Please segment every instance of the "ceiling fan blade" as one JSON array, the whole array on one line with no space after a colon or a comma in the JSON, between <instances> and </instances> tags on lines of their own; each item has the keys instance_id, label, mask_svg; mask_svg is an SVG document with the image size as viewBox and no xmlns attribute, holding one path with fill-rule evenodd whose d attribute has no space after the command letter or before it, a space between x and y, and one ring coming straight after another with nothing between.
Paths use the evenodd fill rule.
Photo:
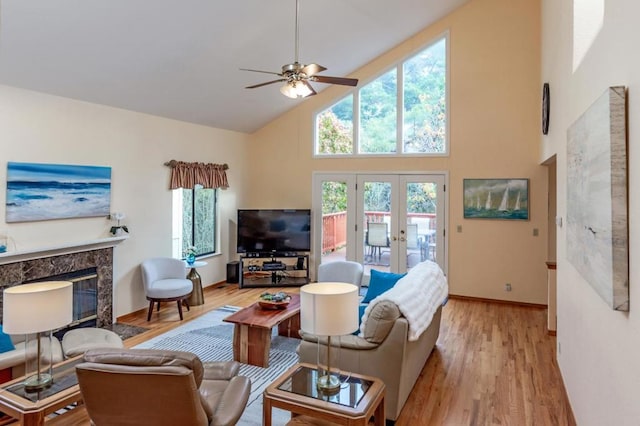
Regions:
<instances>
[{"instance_id":1,"label":"ceiling fan blade","mask_svg":"<svg viewBox=\"0 0 640 426\"><path fill-rule=\"evenodd\" d=\"M306 96L312 96L317 94L317 93L314 89L309 83L309 82L305 80L300 82L305 85L311 92Z\"/></svg>"},{"instance_id":2,"label":"ceiling fan blade","mask_svg":"<svg viewBox=\"0 0 640 426\"><path fill-rule=\"evenodd\" d=\"M287 81L287 79L286 79L282 78L284 79L279 79L271 81L258 84L250 86L244 87L247 89L259 88L260 87L276 83L281 82Z\"/></svg>"},{"instance_id":3,"label":"ceiling fan blade","mask_svg":"<svg viewBox=\"0 0 640 426\"><path fill-rule=\"evenodd\" d=\"M358 83L358 79L338 77L320 76L312 76L310 80L328 84L334 84L352 86L356 87Z\"/></svg>"},{"instance_id":4,"label":"ceiling fan blade","mask_svg":"<svg viewBox=\"0 0 640 426\"><path fill-rule=\"evenodd\" d=\"M283 75L280 73L268 71L258 70L252 69L248 69L240 68L240 70L252 72L256 72L270 74L281 76Z\"/></svg>"},{"instance_id":5,"label":"ceiling fan blade","mask_svg":"<svg viewBox=\"0 0 640 426\"><path fill-rule=\"evenodd\" d=\"M320 72L327 70L328 69L320 65L313 63L309 64L304 67L303 67L301 71L309 77Z\"/></svg>"}]
</instances>

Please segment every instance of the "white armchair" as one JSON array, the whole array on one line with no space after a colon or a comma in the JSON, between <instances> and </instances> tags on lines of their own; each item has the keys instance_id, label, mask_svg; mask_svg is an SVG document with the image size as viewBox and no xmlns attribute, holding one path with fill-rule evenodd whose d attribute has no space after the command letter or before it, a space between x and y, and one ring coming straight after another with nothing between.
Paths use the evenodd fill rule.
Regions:
<instances>
[{"instance_id":1,"label":"white armchair","mask_svg":"<svg viewBox=\"0 0 640 426\"><path fill-rule=\"evenodd\" d=\"M192 281L186 278L185 264L182 260L171 258L153 258L144 261L141 265L143 282L146 297L150 302L147 321L150 321L153 310L154 303L157 303L158 311L160 307L160 302L176 301L177 303L180 320L183 320L182 307L183 302L189 311L188 299L193 289L193 285Z\"/></svg>"},{"instance_id":2,"label":"white armchair","mask_svg":"<svg viewBox=\"0 0 640 426\"><path fill-rule=\"evenodd\" d=\"M354 284L360 288L363 274L363 266L359 263L351 261L333 261L335 262L324 263L318 266L318 282L342 282Z\"/></svg>"}]
</instances>

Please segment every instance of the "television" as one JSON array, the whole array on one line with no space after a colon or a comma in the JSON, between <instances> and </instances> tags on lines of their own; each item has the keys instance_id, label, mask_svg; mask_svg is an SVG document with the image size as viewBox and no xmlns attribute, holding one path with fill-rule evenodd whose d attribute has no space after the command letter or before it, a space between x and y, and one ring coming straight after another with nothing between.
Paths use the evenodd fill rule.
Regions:
<instances>
[{"instance_id":1,"label":"television","mask_svg":"<svg viewBox=\"0 0 640 426\"><path fill-rule=\"evenodd\" d=\"M237 219L237 253L269 253L273 254L287 252L309 252L311 247L311 212L307 209L239 209Z\"/></svg>"}]
</instances>

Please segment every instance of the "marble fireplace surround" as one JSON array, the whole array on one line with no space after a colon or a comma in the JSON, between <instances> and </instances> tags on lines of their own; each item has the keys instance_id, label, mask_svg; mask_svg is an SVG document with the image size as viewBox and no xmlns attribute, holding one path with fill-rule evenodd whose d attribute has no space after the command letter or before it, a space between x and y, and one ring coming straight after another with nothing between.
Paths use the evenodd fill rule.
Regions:
<instances>
[{"instance_id":1,"label":"marble fireplace surround","mask_svg":"<svg viewBox=\"0 0 640 426\"><path fill-rule=\"evenodd\" d=\"M1 291L9 287L15 286L27 281L37 280L90 268L96 268L97 277L97 327L110 327L113 323L113 246L125 238L114 237L88 242L39 250L31 250L22 252L6 253L0 256L0 318L2 318L3 303Z\"/></svg>"}]
</instances>

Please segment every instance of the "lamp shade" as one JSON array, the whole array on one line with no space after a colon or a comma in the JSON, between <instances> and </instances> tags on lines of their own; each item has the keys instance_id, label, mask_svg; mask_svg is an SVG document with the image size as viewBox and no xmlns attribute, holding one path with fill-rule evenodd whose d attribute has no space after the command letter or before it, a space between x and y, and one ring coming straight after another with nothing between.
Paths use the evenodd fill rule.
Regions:
<instances>
[{"instance_id":1,"label":"lamp shade","mask_svg":"<svg viewBox=\"0 0 640 426\"><path fill-rule=\"evenodd\" d=\"M338 336L351 333L358 329L358 308L359 302L358 287L352 284L333 282L323 282L321 283L308 284L300 288L300 313L301 329L305 332L322 336Z\"/></svg>"},{"instance_id":2,"label":"lamp shade","mask_svg":"<svg viewBox=\"0 0 640 426\"><path fill-rule=\"evenodd\" d=\"M68 324L72 321L73 301L73 294L72 283L68 281L49 281L15 286L5 289L3 293L3 331L8 334L25 334L41 332L56 329Z\"/></svg>"}]
</instances>

